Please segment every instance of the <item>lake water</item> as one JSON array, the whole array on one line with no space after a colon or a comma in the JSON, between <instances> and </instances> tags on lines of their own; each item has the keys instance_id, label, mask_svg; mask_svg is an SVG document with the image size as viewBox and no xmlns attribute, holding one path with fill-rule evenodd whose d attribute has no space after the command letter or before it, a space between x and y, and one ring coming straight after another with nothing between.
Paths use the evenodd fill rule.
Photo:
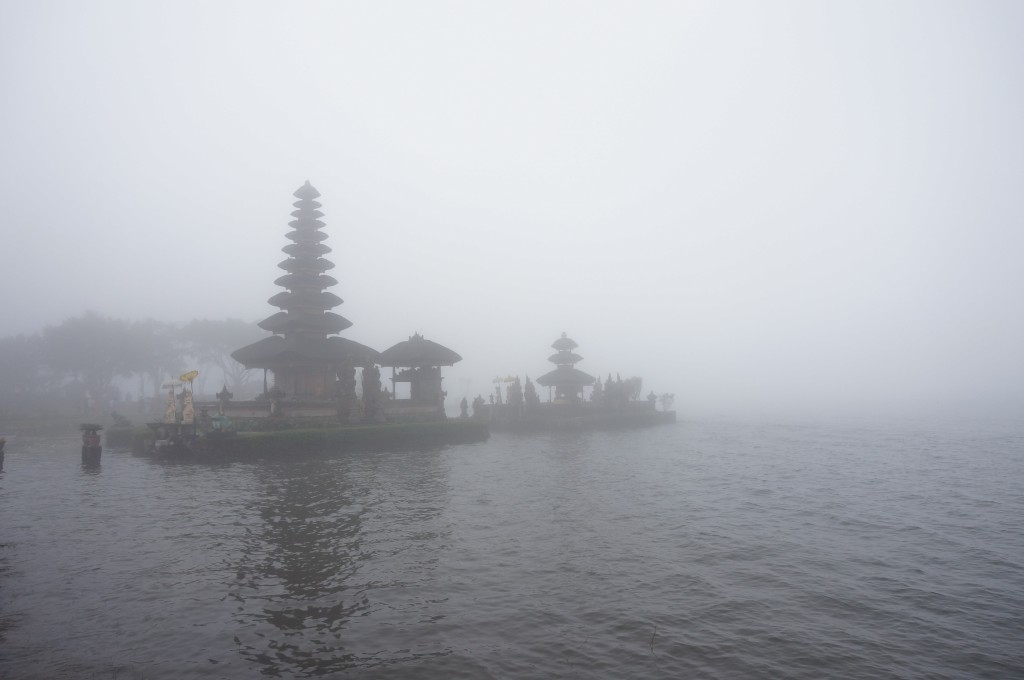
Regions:
<instances>
[{"instance_id":1,"label":"lake water","mask_svg":"<svg viewBox=\"0 0 1024 680\"><path fill-rule=\"evenodd\" d=\"M758 424L719 420L686 421L649 430L519 436L496 434L487 443L436 450L210 464L171 463L105 450L100 470L81 469L77 439L18 438L8 442L0 495L0 678L76 679L313 677L420 678L1024 678L1024 428L965 424Z\"/></svg>"}]
</instances>

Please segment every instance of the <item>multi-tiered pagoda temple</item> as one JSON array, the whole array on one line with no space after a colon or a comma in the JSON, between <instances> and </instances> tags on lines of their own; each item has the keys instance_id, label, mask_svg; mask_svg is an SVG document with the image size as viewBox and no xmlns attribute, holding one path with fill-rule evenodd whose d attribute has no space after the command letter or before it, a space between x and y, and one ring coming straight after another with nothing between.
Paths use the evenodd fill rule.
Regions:
<instances>
[{"instance_id":1,"label":"multi-tiered pagoda temple","mask_svg":"<svg viewBox=\"0 0 1024 680\"><path fill-rule=\"evenodd\" d=\"M281 310L261 322L259 326L274 335L235 351L231 356L248 368L263 368L273 371L275 388L290 397L331 398L337 396L339 372L347 379L354 368L374 365L378 354L374 349L335 334L353 325L349 320L330 311L344 301L326 289L337 284L337 280L324 273L335 266L323 257L332 250L322 242L328 237L321 229L325 226L318 199L319 193L308 181L293 194L299 199L294 204L292 231L286 235L293 242L282 249L289 257L277 265L287 273L274 282L285 289L267 301Z\"/></svg>"},{"instance_id":2,"label":"multi-tiered pagoda temple","mask_svg":"<svg viewBox=\"0 0 1024 680\"><path fill-rule=\"evenodd\" d=\"M564 333L551 346L558 351L547 359L556 365L556 369L537 378L537 384L555 389L554 401L575 403L581 401L583 388L594 383L596 378L573 367L582 360L581 356L573 352L578 346L576 342L570 338Z\"/></svg>"}]
</instances>

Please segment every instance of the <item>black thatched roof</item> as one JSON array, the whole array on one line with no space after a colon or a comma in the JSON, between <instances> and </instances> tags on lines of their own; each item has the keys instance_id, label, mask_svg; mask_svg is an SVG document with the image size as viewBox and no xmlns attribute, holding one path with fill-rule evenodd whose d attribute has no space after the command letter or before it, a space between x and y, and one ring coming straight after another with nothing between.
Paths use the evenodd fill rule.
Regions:
<instances>
[{"instance_id":1,"label":"black thatched roof","mask_svg":"<svg viewBox=\"0 0 1024 680\"><path fill-rule=\"evenodd\" d=\"M320 197L321 194L314 188L308 180L306 180L303 185L293 193L293 196L314 202L313 199ZM319 207L318 203L315 207Z\"/></svg>"},{"instance_id":2,"label":"black thatched roof","mask_svg":"<svg viewBox=\"0 0 1024 680\"><path fill-rule=\"evenodd\" d=\"M552 355L548 359L549 361L558 365L571 365L583 360L582 357L577 354L567 351L561 351Z\"/></svg>"},{"instance_id":3,"label":"black thatched roof","mask_svg":"<svg viewBox=\"0 0 1024 680\"><path fill-rule=\"evenodd\" d=\"M302 331L310 333L333 334L352 326L352 322L345 318L332 312L321 313L317 312L287 312L281 311L269 317L258 324L260 328L276 333L287 334L291 332Z\"/></svg>"},{"instance_id":4,"label":"black thatched roof","mask_svg":"<svg viewBox=\"0 0 1024 680\"><path fill-rule=\"evenodd\" d=\"M343 303L342 299L335 294L325 291L316 292L304 291L282 291L268 299L268 303L279 308L290 309L297 307L310 307L323 310L331 309Z\"/></svg>"},{"instance_id":5,"label":"black thatched roof","mask_svg":"<svg viewBox=\"0 0 1024 680\"><path fill-rule=\"evenodd\" d=\"M461 356L452 350L432 341L427 340L418 334L414 334L409 340L398 343L380 353L378 362L381 366L394 367L429 367L450 366L457 362L463 360Z\"/></svg>"},{"instance_id":6,"label":"black thatched roof","mask_svg":"<svg viewBox=\"0 0 1024 680\"><path fill-rule=\"evenodd\" d=\"M317 258L333 251L330 247L322 243L310 244L302 243L292 243L283 247L282 251L293 257L302 258Z\"/></svg>"},{"instance_id":7,"label":"black thatched roof","mask_svg":"<svg viewBox=\"0 0 1024 680\"><path fill-rule=\"evenodd\" d=\"M554 370L541 376L536 379L537 383L543 386L554 386L581 387L593 384L596 379L592 376L572 367L562 365L558 367Z\"/></svg>"},{"instance_id":8,"label":"black thatched roof","mask_svg":"<svg viewBox=\"0 0 1024 680\"><path fill-rule=\"evenodd\" d=\"M335 266L332 262L321 257L313 259L298 257L291 257L278 263L278 267L290 273L297 273L308 272L321 273L331 269Z\"/></svg>"},{"instance_id":9,"label":"black thatched roof","mask_svg":"<svg viewBox=\"0 0 1024 680\"><path fill-rule=\"evenodd\" d=\"M564 331L560 337L550 346L553 348L560 351L565 350L572 350L578 347L578 344L570 338L569 339Z\"/></svg>"},{"instance_id":10,"label":"black thatched roof","mask_svg":"<svg viewBox=\"0 0 1024 680\"><path fill-rule=\"evenodd\" d=\"M315 338L283 337L275 335L261 340L233 352L231 356L248 368L263 368L272 369L281 367L310 365L315 366L351 364L355 366L369 366L376 363L379 353L371 348L351 340L339 337Z\"/></svg>"},{"instance_id":11,"label":"black thatched roof","mask_svg":"<svg viewBox=\"0 0 1024 680\"><path fill-rule=\"evenodd\" d=\"M338 281L334 277L322 274L296 274L292 273L283 275L275 280L274 284L285 288L292 289L299 287L315 288L320 290L337 285Z\"/></svg>"}]
</instances>

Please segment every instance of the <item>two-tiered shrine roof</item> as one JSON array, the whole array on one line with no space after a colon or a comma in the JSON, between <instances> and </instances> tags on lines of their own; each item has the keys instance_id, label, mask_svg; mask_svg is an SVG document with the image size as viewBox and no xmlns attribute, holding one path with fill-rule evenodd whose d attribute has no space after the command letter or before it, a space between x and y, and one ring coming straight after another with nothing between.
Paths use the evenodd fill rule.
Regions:
<instances>
[{"instance_id":1,"label":"two-tiered shrine roof","mask_svg":"<svg viewBox=\"0 0 1024 680\"><path fill-rule=\"evenodd\" d=\"M407 340L398 343L380 353L378 362L381 366L392 367L430 367L451 366L463 359L458 353L433 341L427 340L417 333L412 336Z\"/></svg>"}]
</instances>

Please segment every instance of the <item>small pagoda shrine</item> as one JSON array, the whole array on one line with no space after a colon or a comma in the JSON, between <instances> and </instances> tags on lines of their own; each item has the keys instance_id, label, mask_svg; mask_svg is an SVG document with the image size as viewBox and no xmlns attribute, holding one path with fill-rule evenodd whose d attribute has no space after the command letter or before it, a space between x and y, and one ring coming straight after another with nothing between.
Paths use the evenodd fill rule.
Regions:
<instances>
[{"instance_id":1,"label":"small pagoda shrine","mask_svg":"<svg viewBox=\"0 0 1024 680\"><path fill-rule=\"evenodd\" d=\"M449 348L429 340L417 333L407 340L398 343L380 353L377 361L382 367L392 367L392 391L394 395L396 383L409 383L409 405L419 406L438 411L442 416L444 412L443 404L445 393L442 383L441 367L453 365L462 360L461 356ZM396 400L396 405L401 409L400 400Z\"/></svg>"},{"instance_id":2,"label":"small pagoda shrine","mask_svg":"<svg viewBox=\"0 0 1024 680\"><path fill-rule=\"evenodd\" d=\"M294 203L292 230L286 237L292 242L281 249L289 257L277 265L287 273L274 281L285 290L271 297L268 302L281 310L262 321L258 326L274 334L235 351L231 356L248 368L261 368L272 371L274 378L273 392L295 398L330 399L338 396L339 386L351 383L354 398L354 381L350 378L356 367L368 367L374 365L378 353L371 348L335 334L351 326L353 322L329 310L343 303L343 299L325 290L337 284L337 280L324 273L335 266L323 257L332 250L322 242L328 237L321 230L325 225L318 198L321 194L307 181L294 194L299 200ZM338 382L339 372L344 380Z\"/></svg>"},{"instance_id":3,"label":"small pagoda shrine","mask_svg":"<svg viewBox=\"0 0 1024 680\"><path fill-rule=\"evenodd\" d=\"M557 352L547 359L556 365L555 369L537 378L537 383L554 391L554 403L577 403L581 401L583 388L593 384L596 379L588 374L575 368L573 366L583 358L573 351L578 347L577 343L564 333L551 345Z\"/></svg>"}]
</instances>

